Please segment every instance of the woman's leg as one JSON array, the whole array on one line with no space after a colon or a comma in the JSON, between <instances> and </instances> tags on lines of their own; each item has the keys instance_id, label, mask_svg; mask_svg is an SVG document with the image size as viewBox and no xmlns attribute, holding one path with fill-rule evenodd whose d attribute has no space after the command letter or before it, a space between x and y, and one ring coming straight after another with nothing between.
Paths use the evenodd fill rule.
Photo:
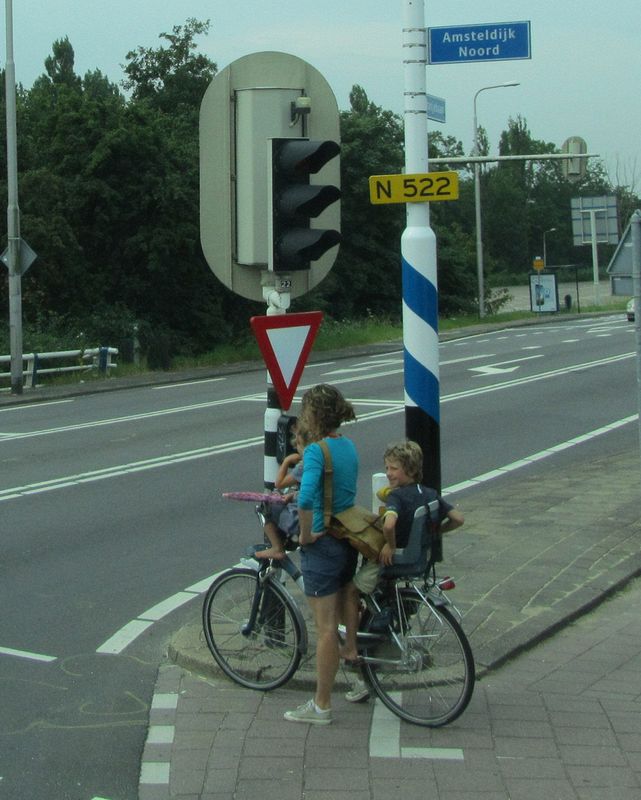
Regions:
<instances>
[{"instance_id":1,"label":"woman's leg","mask_svg":"<svg viewBox=\"0 0 641 800\"><path fill-rule=\"evenodd\" d=\"M340 591L341 601L341 617L345 627L345 643L341 653L342 658L352 662L358 658L357 641L357 632L359 624L360 614L360 598L359 591L352 581Z\"/></svg>"},{"instance_id":2,"label":"woman's leg","mask_svg":"<svg viewBox=\"0 0 641 800\"><path fill-rule=\"evenodd\" d=\"M339 622L339 598L342 593L342 589L341 592L321 597L307 597L313 612L317 635L317 651L316 656L317 678L317 685L315 699L317 706L322 709L329 709L331 705L331 694L339 664L339 653L337 633L337 629Z\"/></svg>"}]
</instances>

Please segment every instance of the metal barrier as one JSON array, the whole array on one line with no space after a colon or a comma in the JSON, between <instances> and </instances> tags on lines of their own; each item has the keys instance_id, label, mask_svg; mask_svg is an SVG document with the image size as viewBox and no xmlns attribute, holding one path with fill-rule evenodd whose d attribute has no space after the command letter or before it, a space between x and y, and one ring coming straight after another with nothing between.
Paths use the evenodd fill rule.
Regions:
<instances>
[{"instance_id":1,"label":"metal barrier","mask_svg":"<svg viewBox=\"0 0 641 800\"><path fill-rule=\"evenodd\" d=\"M90 371L96 369L103 374L108 374L109 370L117 365L111 358L119 353L118 348L104 347L98 347L89 349L52 352L23 354L23 365L24 387L33 388L36 384L39 375L50 374L56 374L75 371ZM43 362L49 363L61 360L69 360L74 359L76 363L69 365L42 367ZM11 364L11 355L0 355L0 365ZM10 378L12 372L0 372L0 378Z\"/></svg>"}]
</instances>

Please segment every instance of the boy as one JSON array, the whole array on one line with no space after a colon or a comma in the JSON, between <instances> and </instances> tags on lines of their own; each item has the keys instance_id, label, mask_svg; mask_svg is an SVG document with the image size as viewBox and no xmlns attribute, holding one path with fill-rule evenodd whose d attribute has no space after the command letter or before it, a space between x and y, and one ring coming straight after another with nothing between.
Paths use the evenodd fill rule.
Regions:
<instances>
[{"instance_id":1,"label":"boy","mask_svg":"<svg viewBox=\"0 0 641 800\"><path fill-rule=\"evenodd\" d=\"M384 519L384 533L386 541L378 559L382 565L388 566L392 564L395 550L406 546L416 510L427 503L437 499L439 503L438 518L441 533L451 532L464 524L464 515L440 497L435 490L421 485L423 456L420 446L414 442L408 440L404 442L388 446L384 454L385 470L389 486L378 493L379 498L385 502Z\"/></svg>"},{"instance_id":2,"label":"boy","mask_svg":"<svg viewBox=\"0 0 641 800\"><path fill-rule=\"evenodd\" d=\"M356 642L356 630L359 616L355 611L359 603L359 593L370 593L375 586L381 566L391 566L396 549L407 545L415 513L418 508L436 499L439 503L438 518L441 533L451 532L464 524L464 515L440 497L435 490L421 484L422 476L423 452L417 443L409 440L388 446L384 454L385 470L389 486L377 491L377 497L385 503L383 514L383 530L386 542L379 555L379 563L365 562L354 578L348 600L351 610L346 613L346 639L343 656L347 665L357 665ZM352 688L345 696L348 701L355 702L366 699L370 693L362 680L356 680Z\"/></svg>"}]
</instances>

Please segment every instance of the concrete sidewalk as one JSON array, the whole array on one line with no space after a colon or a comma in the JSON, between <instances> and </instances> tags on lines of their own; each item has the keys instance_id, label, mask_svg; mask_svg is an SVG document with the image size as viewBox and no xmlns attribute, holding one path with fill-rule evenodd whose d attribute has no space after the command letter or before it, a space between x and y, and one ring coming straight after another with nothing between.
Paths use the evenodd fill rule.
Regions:
<instances>
[{"instance_id":1,"label":"concrete sidewalk","mask_svg":"<svg viewBox=\"0 0 641 800\"><path fill-rule=\"evenodd\" d=\"M554 784L560 793L550 793L550 776L536 773L521 793L506 794L494 767L479 774L473 769L479 744L485 756L497 759L497 740L519 726L539 730L545 702L521 697L519 687L487 693L498 674L495 669L590 610L641 573L641 475L636 434L615 455L587 461L570 473L562 466L538 463L454 497L466 515L466 527L446 539L441 574L452 574L458 583L452 597L462 612L481 678L467 712L448 727L432 731L383 717L376 702L351 705L336 691L333 724L324 728L286 723L281 714L311 697L314 670L309 663L288 686L267 694L241 689L219 674L201 637L198 607L193 622L177 633L169 650L172 663L161 667L141 767L140 800L167 798L235 800L258 796L315 800L382 800L403 795L494 800L521 797L605 798L607 794L583 792L579 774L574 785L560 759L564 777ZM370 732L383 723L389 733L389 755L371 755ZM511 708L511 725L493 728L488 709L492 704ZM637 772L630 779L636 793L618 797L639 797L641 759L637 758ZM641 641L638 624L631 658L641 659ZM641 726L636 732L641 751ZM630 724L641 723L641 712ZM440 782L435 772L445 769Z\"/></svg>"}]
</instances>

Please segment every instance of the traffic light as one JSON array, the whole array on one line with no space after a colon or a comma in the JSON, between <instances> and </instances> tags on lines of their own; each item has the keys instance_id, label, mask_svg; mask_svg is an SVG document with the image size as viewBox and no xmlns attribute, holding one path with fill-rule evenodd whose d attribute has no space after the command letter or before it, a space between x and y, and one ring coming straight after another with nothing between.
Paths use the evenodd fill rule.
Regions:
<instances>
[{"instance_id":1,"label":"traffic light","mask_svg":"<svg viewBox=\"0 0 641 800\"><path fill-rule=\"evenodd\" d=\"M271 155L270 180L268 187L268 210L270 271L287 272L310 269L310 262L319 259L323 254L341 241L340 231L310 227L310 219L317 218L326 208L340 200L341 192L337 186L310 183L310 176L317 173L331 160L340 154L340 145L333 140L318 141L300 138L272 138L270 142Z\"/></svg>"}]
</instances>

